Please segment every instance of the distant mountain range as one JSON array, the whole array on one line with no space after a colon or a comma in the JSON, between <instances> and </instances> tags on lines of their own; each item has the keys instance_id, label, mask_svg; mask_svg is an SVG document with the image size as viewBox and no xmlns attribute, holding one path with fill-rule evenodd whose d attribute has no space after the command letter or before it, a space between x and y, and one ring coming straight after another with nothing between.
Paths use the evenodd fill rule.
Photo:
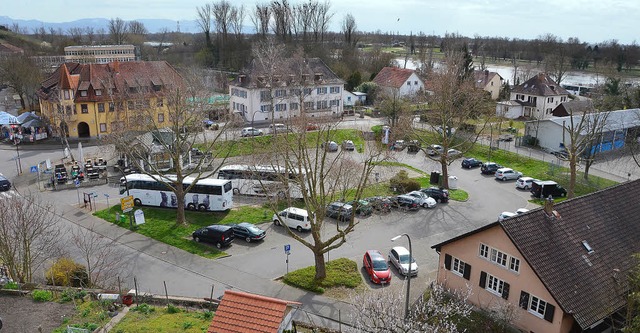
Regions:
<instances>
[{"instance_id":1,"label":"distant mountain range","mask_svg":"<svg viewBox=\"0 0 640 333\"><path fill-rule=\"evenodd\" d=\"M10 29L14 23L17 23L21 29L27 28L30 34L36 29L43 27L48 31L51 27L57 30L61 29L65 34L69 28L79 28L92 27L96 30L103 28L108 32L108 27L109 19L101 18L94 18L84 19L67 22L57 23L45 22L37 20L29 20L15 19L5 16L0 16L0 24L5 26ZM136 19L143 24L150 33L156 33L161 31L166 28L169 31L174 32L178 30L178 21L163 19ZM179 21L179 31L187 33L197 33L199 29L195 20Z\"/></svg>"}]
</instances>

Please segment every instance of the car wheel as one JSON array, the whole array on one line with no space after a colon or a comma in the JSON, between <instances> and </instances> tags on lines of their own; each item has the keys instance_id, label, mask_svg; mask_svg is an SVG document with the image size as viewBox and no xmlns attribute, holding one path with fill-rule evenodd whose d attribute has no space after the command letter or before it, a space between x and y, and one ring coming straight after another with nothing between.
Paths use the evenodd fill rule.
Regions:
<instances>
[{"instance_id":1,"label":"car wheel","mask_svg":"<svg viewBox=\"0 0 640 333\"><path fill-rule=\"evenodd\" d=\"M296 230L299 232L302 232L303 230L301 226L297 226Z\"/></svg>"},{"instance_id":2,"label":"car wheel","mask_svg":"<svg viewBox=\"0 0 640 333\"><path fill-rule=\"evenodd\" d=\"M134 205L137 206L141 206L142 204L140 199L134 199Z\"/></svg>"},{"instance_id":3,"label":"car wheel","mask_svg":"<svg viewBox=\"0 0 640 333\"><path fill-rule=\"evenodd\" d=\"M246 242L249 243L251 242L251 238L247 236L245 239Z\"/></svg>"},{"instance_id":4,"label":"car wheel","mask_svg":"<svg viewBox=\"0 0 640 333\"><path fill-rule=\"evenodd\" d=\"M428 204L426 202L422 205L423 207L424 208L428 208Z\"/></svg>"},{"instance_id":5,"label":"car wheel","mask_svg":"<svg viewBox=\"0 0 640 333\"><path fill-rule=\"evenodd\" d=\"M193 239L197 242L199 242L197 243L201 242L201 239L197 236L196 235Z\"/></svg>"},{"instance_id":6,"label":"car wheel","mask_svg":"<svg viewBox=\"0 0 640 333\"><path fill-rule=\"evenodd\" d=\"M187 209L190 210L195 210L196 206L192 203L190 203L187 205Z\"/></svg>"},{"instance_id":7,"label":"car wheel","mask_svg":"<svg viewBox=\"0 0 640 333\"><path fill-rule=\"evenodd\" d=\"M221 249L222 248L222 244L220 242L216 242L216 245L215 245L217 249Z\"/></svg>"},{"instance_id":8,"label":"car wheel","mask_svg":"<svg viewBox=\"0 0 640 333\"><path fill-rule=\"evenodd\" d=\"M207 209L207 208L204 204L200 204L199 206L198 204L198 210L202 212L206 211Z\"/></svg>"},{"instance_id":9,"label":"car wheel","mask_svg":"<svg viewBox=\"0 0 640 333\"><path fill-rule=\"evenodd\" d=\"M276 219L273 221L276 226L280 226L281 224L279 220L277 219Z\"/></svg>"},{"instance_id":10,"label":"car wheel","mask_svg":"<svg viewBox=\"0 0 640 333\"><path fill-rule=\"evenodd\" d=\"M527 190L529 190L529 186L525 185L524 189Z\"/></svg>"},{"instance_id":11,"label":"car wheel","mask_svg":"<svg viewBox=\"0 0 640 333\"><path fill-rule=\"evenodd\" d=\"M506 181L506 177L504 177L500 180L505 181Z\"/></svg>"}]
</instances>

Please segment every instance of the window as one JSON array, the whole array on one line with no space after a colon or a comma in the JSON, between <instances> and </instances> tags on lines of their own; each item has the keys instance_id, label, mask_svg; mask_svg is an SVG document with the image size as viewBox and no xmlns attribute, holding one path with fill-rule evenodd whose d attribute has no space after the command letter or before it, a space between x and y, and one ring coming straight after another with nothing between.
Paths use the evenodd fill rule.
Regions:
<instances>
[{"instance_id":1,"label":"window","mask_svg":"<svg viewBox=\"0 0 640 333\"><path fill-rule=\"evenodd\" d=\"M552 110L551 108L547 108L545 111L546 114L550 114Z\"/></svg>"},{"instance_id":2,"label":"window","mask_svg":"<svg viewBox=\"0 0 640 333\"><path fill-rule=\"evenodd\" d=\"M338 86L336 87L330 87L330 93L334 94L336 93L340 93L340 87Z\"/></svg>"},{"instance_id":3,"label":"window","mask_svg":"<svg viewBox=\"0 0 640 333\"><path fill-rule=\"evenodd\" d=\"M286 90L284 89L279 89L275 90L275 96L278 97L282 97L286 96Z\"/></svg>"},{"instance_id":4,"label":"window","mask_svg":"<svg viewBox=\"0 0 640 333\"><path fill-rule=\"evenodd\" d=\"M260 94L260 101L262 102L271 100L271 96L269 91L267 90L265 91L261 91Z\"/></svg>"},{"instance_id":5,"label":"window","mask_svg":"<svg viewBox=\"0 0 640 333\"><path fill-rule=\"evenodd\" d=\"M471 266L463 261L448 254L445 254L445 262L444 262L446 270L451 270L455 274L469 280L471 271Z\"/></svg>"},{"instance_id":6,"label":"window","mask_svg":"<svg viewBox=\"0 0 640 333\"><path fill-rule=\"evenodd\" d=\"M162 98L158 98L156 101L156 107L163 107L164 105L164 99Z\"/></svg>"},{"instance_id":7,"label":"window","mask_svg":"<svg viewBox=\"0 0 640 333\"><path fill-rule=\"evenodd\" d=\"M519 302L519 306L524 309L525 309L530 313L549 322L553 322L553 319L555 310L555 306L540 298L534 295L528 293L524 291L521 291Z\"/></svg>"},{"instance_id":8,"label":"window","mask_svg":"<svg viewBox=\"0 0 640 333\"><path fill-rule=\"evenodd\" d=\"M326 100L322 101L317 101L316 105L316 109L326 109L328 108L328 104Z\"/></svg>"},{"instance_id":9,"label":"window","mask_svg":"<svg viewBox=\"0 0 640 333\"><path fill-rule=\"evenodd\" d=\"M314 108L314 102L304 102L304 106L305 110L313 110Z\"/></svg>"},{"instance_id":10,"label":"window","mask_svg":"<svg viewBox=\"0 0 640 333\"><path fill-rule=\"evenodd\" d=\"M330 102L330 106L339 106L340 104L340 100L331 100Z\"/></svg>"},{"instance_id":11,"label":"window","mask_svg":"<svg viewBox=\"0 0 640 333\"><path fill-rule=\"evenodd\" d=\"M490 260L495 263L502 266L506 267L507 265L507 254L500 251L496 249L492 248L491 251L491 256Z\"/></svg>"},{"instance_id":12,"label":"window","mask_svg":"<svg viewBox=\"0 0 640 333\"><path fill-rule=\"evenodd\" d=\"M327 92L327 87L318 87L316 91L317 94L326 94Z\"/></svg>"},{"instance_id":13,"label":"window","mask_svg":"<svg viewBox=\"0 0 640 333\"><path fill-rule=\"evenodd\" d=\"M509 296L510 285L506 282L494 276L482 271L480 275L480 279L479 283L480 287L485 289L490 292L507 300Z\"/></svg>"},{"instance_id":14,"label":"window","mask_svg":"<svg viewBox=\"0 0 640 333\"><path fill-rule=\"evenodd\" d=\"M489 248L488 246L484 244L480 244L480 250L479 254L480 256L488 259L489 257Z\"/></svg>"},{"instance_id":15,"label":"window","mask_svg":"<svg viewBox=\"0 0 640 333\"><path fill-rule=\"evenodd\" d=\"M294 96L298 96L300 95L302 90L298 88L292 88L292 90L291 88L289 92L290 94L290 95Z\"/></svg>"},{"instance_id":16,"label":"window","mask_svg":"<svg viewBox=\"0 0 640 333\"><path fill-rule=\"evenodd\" d=\"M551 103L552 101L553 103L554 99L553 97L549 97L547 100L547 102Z\"/></svg>"},{"instance_id":17,"label":"window","mask_svg":"<svg viewBox=\"0 0 640 333\"><path fill-rule=\"evenodd\" d=\"M414 81L414 85L418 85L418 81Z\"/></svg>"},{"instance_id":18,"label":"window","mask_svg":"<svg viewBox=\"0 0 640 333\"><path fill-rule=\"evenodd\" d=\"M104 113L102 112L105 112L105 107L104 103L99 103L97 104L98 112Z\"/></svg>"},{"instance_id":19,"label":"window","mask_svg":"<svg viewBox=\"0 0 640 333\"><path fill-rule=\"evenodd\" d=\"M303 93L306 96L311 95L312 91L312 89L310 88L304 88Z\"/></svg>"},{"instance_id":20,"label":"window","mask_svg":"<svg viewBox=\"0 0 640 333\"><path fill-rule=\"evenodd\" d=\"M81 113L86 114L88 113L88 104L81 104Z\"/></svg>"},{"instance_id":21,"label":"window","mask_svg":"<svg viewBox=\"0 0 640 333\"><path fill-rule=\"evenodd\" d=\"M164 113L158 113L158 123L163 123L164 121Z\"/></svg>"},{"instance_id":22,"label":"window","mask_svg":"<svg viewBox=\"0 0 640 333\"><path fill-rule=\"evenodd\" d=\"M271 105L261 105L260 109L262 113L263 112L270 112L271 110Z\"/></svg>"},{"instance_id":23,"label":"window","mask_svg":"<svg viewBox=\"0 0 640 333\"><path fill-rule=\"evenodd\" d=\"M411 85L411 81L407 81L407 86L410 86Z\"/></svg>"},{"instance_id":24,"label":"window","mask_svg":"<svg viewBox=\"0 0 640 333\"><path fill-rule=\"evenodd\" d=\"M509 269L513 271L518 273L519 271L520 261L518 258L512 257L511 256L510 261Z\"/></svg>"},{"instance_id":25,"label":"window","mask_svg":"<svg viewBox=\"0 0 640 333\"><path fill-rule=\"evenodd\" d=\"M102 90L100 89L96 89L95 91L95 95L97 96L101 96L102 94Z\"/></svg>"},{"instance_id":26,"label":"window","mask_svg":"<svg viewBox=\"0 0 640 333\"><path fill-rule=\"evenodd\" d=\"M100 132L103 133L107 131L107 124L105 123L101 123L99 124L100 130Z\"/></svg>"},{"instance_id":27,"label":"window","mask_svg":"<svg viewBox=\"0 0 640 333\"><path fill-rule=\"evenodd\" d=\"M280 104L276 104L275 107L275 111L278 112L286 111L286 106L288 106L284 103Z\"/></svg>"},{"instance_id":28,"label":"window","mask_svg":"<svg viewBox=\"0 0 640 333\"><path fill-rule=\"evenodd\" d=\"M109 104L109 112L114 112L115 110L115 103L111 102Z\"/></svg>"},{"instance_id":29,"label":"window","mask_svg":"<svg viewBox=\"0 0 640 333\"><path fill-rule=\"evenodd\" d=\"M289 106L290 110L294 111L299 109L299 104L295 102L293 102L289 104Z\"/></svg>"}]
</instances>

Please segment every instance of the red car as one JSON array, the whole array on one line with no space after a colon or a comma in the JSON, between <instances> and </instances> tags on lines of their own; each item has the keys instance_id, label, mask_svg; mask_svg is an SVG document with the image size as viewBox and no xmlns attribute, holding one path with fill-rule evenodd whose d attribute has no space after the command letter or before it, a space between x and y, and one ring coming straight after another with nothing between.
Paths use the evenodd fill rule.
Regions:
<instances>
[{"instance_id":1,"label":"red car","mask_svg":"<svg viewBox=\"0 0 640 333\"><path fill-rule=\"evenodd\" d=\"M380 284L386 284L390 283L391 279L391 272L388 264L384 256L377 250L369 250L364 254L363 261L363 266L370 278L373 283Z\"/></svg>"}]
</instances>

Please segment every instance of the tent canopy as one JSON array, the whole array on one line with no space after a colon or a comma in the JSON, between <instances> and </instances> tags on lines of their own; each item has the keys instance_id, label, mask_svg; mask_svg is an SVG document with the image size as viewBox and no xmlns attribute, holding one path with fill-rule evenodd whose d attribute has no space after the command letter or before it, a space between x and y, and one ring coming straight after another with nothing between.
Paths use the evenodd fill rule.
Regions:
<instances>
[{"instance_id":1,"label":"tent canopy","mask_svg":"<svg viewBox=\"0 0 640 333\"><path fill-rule=\"evenodd\" d=\"M19 124L18 118L4 111L0 111L0 125L4 125Z\"/></svg>"}]
</instances>

